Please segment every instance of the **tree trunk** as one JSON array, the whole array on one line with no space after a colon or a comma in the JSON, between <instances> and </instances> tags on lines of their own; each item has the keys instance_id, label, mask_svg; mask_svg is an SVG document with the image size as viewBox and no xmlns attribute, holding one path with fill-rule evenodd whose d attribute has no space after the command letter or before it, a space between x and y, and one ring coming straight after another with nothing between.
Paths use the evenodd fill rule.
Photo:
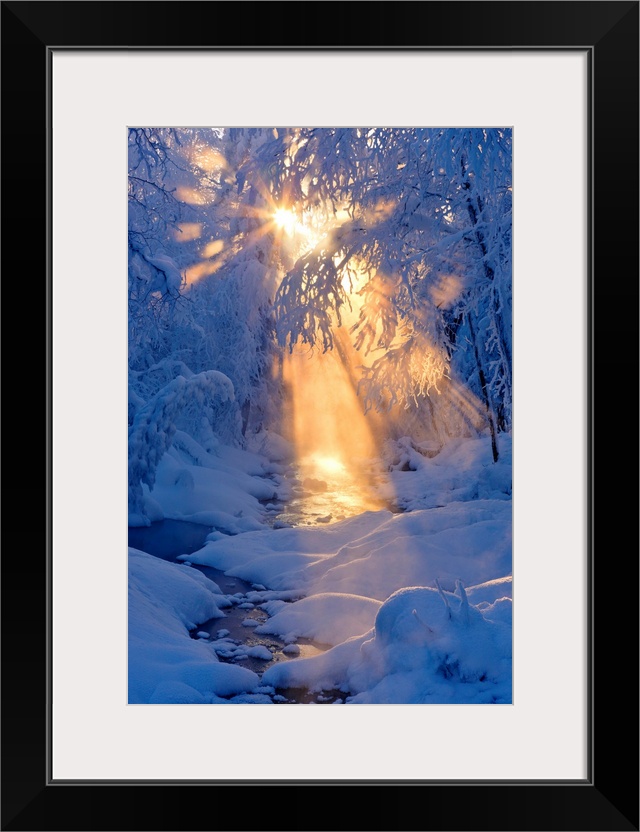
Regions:
<instances>
[{"instance_id":1,"label":"tree trunk","mask_svg":"<svg viewBox=\"0 0 640 832\"><path fill-rule=\"evenodd\" d=\"M497 442L497 435L496 428L487 388L485 376L477 344L471 313L470 311L467 316L471 338L473 345L483 399L485 404L491 437L492 452L494 464L498 461L499 456Z\"/></svg>"}]
</instances>

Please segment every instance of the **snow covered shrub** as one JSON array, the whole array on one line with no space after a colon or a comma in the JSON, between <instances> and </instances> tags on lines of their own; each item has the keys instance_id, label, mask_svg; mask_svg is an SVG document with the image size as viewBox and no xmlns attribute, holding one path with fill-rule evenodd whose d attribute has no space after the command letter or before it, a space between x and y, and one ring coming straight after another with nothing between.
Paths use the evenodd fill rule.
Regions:
<instances>
[{"instance_id":1,"label":"snow covered shrub","mask_svg":"<svg viewBox=\"0 0 640 832\"><path fill-rule=\"evenodd\" d=\"M191 378L194 374L190 368L182 361L169 358L165 358L142 370L130 369L129 373L135 390L145 401L156 394L162 388L180 375L187 379Z\"/></svg>"},{"instance_id":2,"label":"snow covered shrub","mask_svg":"<svg viewBox=\"0 0 640 832\"><path fill-rule=\"evenodd\" d=\"M384 602L376 615L373 638L362 643L359 660L351 665L349 683L353 691L370 691L386 678L395 674L415 674L415 683L421 685L439 685L444 680L454 684L484 685L499 686L502 695L510 690L510 650L511 628L506 622L492 620L470 604L461 582L456 583L456 594L444 592L438 583L436 589L425 587L408 587L397 591Z\"/></svg>"},{"instance_id":3,"label":"snow covered shrub","mask_svg":"<svg viewBox=\"0 0 640 832\"><path fill-rule=\"evenodd\" d=\"M229 422L237 422L237 405L235 409L233 385L227 377L216 371L206 371L187 379L181 376L168 383L143 407L136 414L129 432L129 513L144 516L142 482L154 489L156 468L162 457L171 445L178 423L184 412L193 407L210 417L211 429L225 427L219 417L225 410ZM227 424L228 429L232 429L232 424Z\"/></svg>"}]
</instances>

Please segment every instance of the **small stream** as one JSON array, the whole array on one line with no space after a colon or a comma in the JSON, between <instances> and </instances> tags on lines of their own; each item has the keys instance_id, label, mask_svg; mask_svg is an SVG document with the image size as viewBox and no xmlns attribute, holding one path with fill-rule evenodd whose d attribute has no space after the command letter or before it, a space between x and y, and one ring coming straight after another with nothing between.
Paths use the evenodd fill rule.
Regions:
<instances>
[{"instance_id":1,"label":"small stream","mask_svg":"<svg viewBox=\"0 0 640 832\"><path fill-rule=\"evenodd\" d=\"M229 605L224 610L225 617L205 621L190 633L192 638L205 640L212 645L220 661L240 664L261 676L267 668L278 662L313 656L326 651L330 647L301 637L289 644L276 636L254 632L256 628L267 620L268 614L262 607L273 595L263 585L252 584L211 567L192 564L184 557L201 548L213 527L185 521L165 519L148 527L129 528L129 546L174 563L197 569L219 586ZM316 456L289 468L280 483L288 498L263 502L266 523L274 529L290 527L309 526L338 521L371 510L387 509L394 511L400 510L377 497L376 487L383 479L383 475L371 467L364 467L359 483L339 460ZM306 703L329 704L344 701L345 693L336 690L311 693L304 689L287 689L267 692L275 703ZM302 595L290 592L277 594L285 602L297 601Z\"/></svg>"},{"instance_id":2,"label":"small stream","mask_svg":"<svg viewBox=\"0 0 640 832\"><path fill-rule=\"evenodd\" d=\"M146 527L129 527L129 546L141 550L170 562L179 563L198 570L217 584L231 606L224 609L225 617L212 619L201 624L189 634L195 639L206 639L213 647L220 661L240 664L261 676L267 668L278 662L313 656L328 649L329 645L318 644L308 639L298 637L293 645L273 635L256 633L254 628L268 619L267 613L259 606L265 589L262 585L251 584L239 578L228 576L219 569L178 560L180 555L188 555L201 548L213 528L190 522L166 519ZM273 703L305 703L330 704L346 696L339 691L310 692L302 689L275 690L272 696ZM301 596L289 592L289 600L296 600Z\"/></svg>"},{"instance_id":3,"label":"small stream","mask_svg":"<svg viewBox=\"0 0 640 832\"><path fill-rule=\"evenodd\" d=\"M267 511L275 528L291 526L310 526L340 521L367 511L385 509L397 512L398 508L378 497L377 488L384 480L383 474L372 466L362 462L358 469L358 478L337 459L315 456L301 462L285 474L285 481L292 491L286 502L267 506Z\"/></svg>"}]
</instances>

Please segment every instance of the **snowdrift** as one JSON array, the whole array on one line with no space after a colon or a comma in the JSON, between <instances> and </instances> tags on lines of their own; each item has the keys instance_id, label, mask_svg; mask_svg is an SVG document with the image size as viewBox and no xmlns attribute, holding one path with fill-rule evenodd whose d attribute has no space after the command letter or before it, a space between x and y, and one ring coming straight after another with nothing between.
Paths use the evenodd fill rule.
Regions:
<instances>
[{"instance_id":1,"label":"snowdrift","mask_svg":"<svg viewBox=\"0 0 640 832\"><path fill-rule=\"evenodd\" d=\"M259 684L259 677L249 670L233 665L220 663L210 645L190 638L189 631L208 619L225 616L222 610L229 603L215 584L197 571L166 562L138 550L129 549L129 647L128 652L129 674L128 703L201 703L219 701L219 697L226 697L250 691Z\"/></svg>"}]
</instances>

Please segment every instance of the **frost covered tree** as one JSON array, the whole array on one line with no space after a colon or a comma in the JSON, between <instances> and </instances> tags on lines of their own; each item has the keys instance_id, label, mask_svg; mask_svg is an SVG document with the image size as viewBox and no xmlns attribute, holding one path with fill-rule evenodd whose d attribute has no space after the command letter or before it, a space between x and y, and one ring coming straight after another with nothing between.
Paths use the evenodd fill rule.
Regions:
<instances>
[{"instance_id":1,"label":"frost covered tree","mask_svg":"<svg viewBox=\"0 0 640 832\"><path fill-rule=\"evenodd\" d=\"M341 350L345 331L361 357L358 389L364 408L404 413L404 423L427 422L441 442L458 433L489 429L496 460L499 433L511 428L511 134L509 129L364 128L181 130L144 128L129 131L130 179L129 188L130 418L174 378L216 369L232 381L245 432L269 416L269 406L280 396L275 368L281 351L301 344L318 351Z\"/></svg>"},{"instance_id":2,"label":"frost covered tree","mask_svg":"<svg viewBox=\"0 0 640 832\"><path fill-rule=\"evenodd\" d=\"M181 231L181 223L192 208L180 198L175 180L188 174L187 160L181 156L183 145L178 130L147 128L128 128L129 171L128 182L128 258L129 345L130 364L138 370L157 362L165 333L171 326L182 296L183 276L179 264L170 252L172 237Z\"/></svg>"},{"instance_id":3,"label":"frost covered tree","mask_svg":"<svg viewBox=\"0 0 640 832\"><path fill-rule=\"evenodd\" d=\"M324 129L276 130L242 172L243 179L265 182L275 204L286 206L301 225L320 231L285 270L275 301L278 342L283 346L300 342L327 351L335 346L334 330L343 324L343 311L356 303L359 315L350 330L355 348L373 359L363 370L360 388L366 407L416 406L426 399L435 421L434 407L455 406L465 415L458 392L443 396L452 381L471 387L483 405L485 421L491 432L495 460L498 454L496 432L511 429L511 133L508 129Z\"/></svg>"},{"instance_id":4,"label":"frost covered tree","mask_svg":"<svg viewBox=\"0 0 640 832\"><path fill-rule=\"evenodd\" d=\"M140 482L148 482L140 472L153 470L170 445L178 423L185 429L186 411L190 411L189 432L206 448L211 430L225 443L242 444L256 392L263 387L271 351L275 348L271 310L274 274L269 266L269 239L255 233L258 222L241 205L244 198L237 186L235 172L260 136L252 136L249 141L223 141L220 131L204 129L133 128L129 130L129 408L132 503L139 514ZM213 371L225 378L231 391L223 407L204 402L197 381ZM156 442L159 429L156 419L148 431L139 431L139 418L159 402L173 402L184 384L193 395L179 396L180 406L163 410L161 433L168 441ZM199 417L193 411L199 407L203 410Z\"/></svg>"}]
</instances>

